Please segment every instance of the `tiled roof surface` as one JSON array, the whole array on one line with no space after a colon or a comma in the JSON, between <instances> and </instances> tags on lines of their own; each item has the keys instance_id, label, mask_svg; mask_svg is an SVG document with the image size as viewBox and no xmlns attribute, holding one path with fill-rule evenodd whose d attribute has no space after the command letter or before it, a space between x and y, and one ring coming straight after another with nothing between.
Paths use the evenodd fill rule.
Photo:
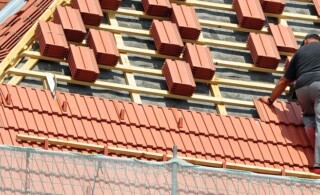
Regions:
<instances>
[{"instance_id":1,"label":"tiled roof surface","mask_svg":"<svg viewBox=\"0 0 320 195\"><path fill-rule=\"evenodd\" d=\"M275 101L273 105L274 106L270 106L265 104L258 100L254 100L254 103L259 115L260 119L265 122L271 123L282 124L301 126L303 125L302 118L302 111L300 106L299 103L295 102L291 102Z\"/></svg>"},{"instance_id":2,"label":"tiled roof surface","mask_svg":"<svg viewBox=\"0 0 320 195\"><path fill-rule=\"evenodd\" d=\"M297 104L291 103L276 102L274 107L266 106L255 100L255 105L261 119L219 115L210 113L162 107L67 93L57 92L57 100L53 99L49 91L17 86L1 85L0 128L0 144L38 147L42 146L29 142L17 141L15 136L19 133L103 145L154 152L162 154L172 154L172 145L178 145L179 155L189 157L242 164L309 172L309 167L313 166L313 150L306 136L301 121L301 111ZM112 63L108 62L96 64L93 75L81 74L82 80L101 81L97 74L101 72L101 64L114 65L121 70L125 70L124 65L129 68L122 72L146 73L155 69L132 68L128 59L127 53L135 55L131 48L136 49L138 58L147 53L147 57L178 59L183 51L187 52L184 46L194 42L201 45L209 52L220 47L243 50L253 57L254 64L225 61L217 60L217 73L222 74L230 68L240 76L240 71L245 70L251 78L251 72L283 73L278 65L287 53L279 52L270 33L263 27L267 14L261 10L271 9L271 1L234 0L234 4L218 5L236 15L243 32L252 32L248 44L229 41L204 38L203 34L210 28L215 26L217 21L207 26L203 25L207 20L193 18L197 27L207 27L204 31L186 29L185 33L196 39L200 36L198 40L185 40L181 38L181 30L178 19L170 18L168 14L173 10L170 1L141 1L141 5L145 12L142 18L149 19L149 24L141 29L123 27L110 24L103 19L110 17L109 11L102 10L98 0L93 4L86 5L84 0L73 0L71 6L80 10L82 18L74 22L85 23L87 29L94 25L100 30L110 30L109 34L118 33L116 43L111 43L119 53L113 54ZM20 12L6 20L0 27L0 59L4 58L28 29L52 1L34 0L28 2ZM243 98L251 104L239 103L237 98L222 102L218 84L210 80L213 74L211 61L210 76L198 77L193 73L194 78L209 80L203 83L210 85L211 94L215 99L214 106L224 106L225 102L232 106L240 104L244 107L253 105L249 97ZM122 33L131 36L147 36L154 45L147 49L127 47L123 40ZM193 81L192 75L185 79L186 74L173 74L173 79L169 73L162 75L157 72L155 74L168 82L173 89L177 79ZM227 29L238 28L238 24L219 23L218 28L222 27ZM50 146L51 150L66 151L78 151L67 147ZM125 78L129 87L137 86L132 75ZM77 76L79 68L76 63L70 62L71 72ZM244 86L242 79L231 81L231 86ZM210 55L192 53L192 58L204 59ZM294 32L291 42L295 45L295 37L302 37L304 33ZM109 4L111 9L117 10L121 1L115 0L113 5ZM140 18L141 12L135 10L127 15ZM192 93L182 94L189 97L194 91L196 96L198 86L192 86ZM279 0L276 12L283 9L283 1ZM164 97L173 91L168 88L159 96ZM207 101L208 94L202 94L200 104ZM58 52L59 56L66 53L60 49L53 49L52 53ZM87 32L81 32L78 39L79 43ZM85 47L94 47L88 37L87 42ZM188 2L172 1L178 4L188 4ZM202 2L211 8L215 7L207 2ZM253 90L250 85L246 84L246 89ZM98 50L107 44L103 44L96 48ZM95 57L99 59L99 53L95 52ZM197 5L201 5L201 1L196 1ZM261 2L267 5L261 8ZM265 89L260 82L260 89ZM185 86L180 87L185 93ZM154 16L163 16L166 18L152 17ZM113 18L116 12L111 11ZM154 76L152 72L146 76ZM61 19L54 22L62 23ZM28 56L31 60L37 58ZM277 39L281 35L274 35ZM254 82L252 86L259 86ZM120 10L123 14L126 9ZM80 56L76 55L74 61ZM36 43L42 42L41 38ZM159 51L151 50L152 47Z\"/></svg>"},{"instance_id":3,"label":"tiled roof surface","mask_svg":"<svg viewBox=\"0 0 320 195\"><path fill-rule=\"evenodd\" d=\"M0 0L0 9L2 9L8 4L10 0Z\"/></svg>"},{"instance_id":4,"label":"tiled roof surface","mask_svg":"<svg viewBox=\"0 0 320 195\"><path fill-rule=\"evenodd\" d=\"M69 140L115 146L121 148L126 148L167 154L171 152L173 145L177 145L180 155L190 157L243 164L308 172L313 163L313 152L302 126L270 123L266 123L257 119L240 117L226 116L214 114L146 105L67 93L58 92L57 100L53 99L49 91L25 87L6 85L1 85L2 101L0 112L1 125L0 135L2 144L38 147L30 143L17 141L15 136L19 133L47 137L54 137ZM69 150L66 148L54 147L53 150Z\"/></svg>"},{"instance_id":5,"label":"tiled roof surface","mask_svg":"<svg viewBox=\"0 0 320 195\"><path fill-rule=\"evenodd\" d=\"M52 0L29 0L22 8L19 12L11 16L4 21L0 26L0 61L4 59L11 49L17 44L20 39L35 22L41 15L49 6Z\"/></svg>"}]
</instances>

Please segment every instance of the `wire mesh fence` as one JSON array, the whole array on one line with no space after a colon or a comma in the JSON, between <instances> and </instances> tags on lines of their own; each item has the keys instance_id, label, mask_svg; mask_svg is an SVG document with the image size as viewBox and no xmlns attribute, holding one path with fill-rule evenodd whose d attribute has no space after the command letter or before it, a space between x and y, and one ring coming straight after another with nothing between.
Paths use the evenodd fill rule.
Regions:
<instances>
[{"instance_id":1,"label":"wire mesh fence","mask_svg":"<svg viewBox=\"0 0 320 195\"><path fill-rule=\"evenodd\" d=\"M113 158L100 155L88 155L60 152L53 152L35 149L4 146L0 146L0 194L81 194L196 194L209 194L214 195L219 194L241 194L245 195L262 194L287 194L304 194L320 194L320 181L279 176L271 176L247 172L224 169L219 169L192 165L181 160L177 159L166 162L153 162L122 158Z\"/></svg>"}]
</instances>

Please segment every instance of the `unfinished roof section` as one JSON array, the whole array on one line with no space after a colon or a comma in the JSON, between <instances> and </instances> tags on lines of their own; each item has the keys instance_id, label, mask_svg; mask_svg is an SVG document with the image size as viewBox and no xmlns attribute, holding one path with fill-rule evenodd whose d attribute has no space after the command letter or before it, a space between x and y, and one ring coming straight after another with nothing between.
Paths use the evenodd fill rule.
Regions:
<instances>
[{"instance_id":1,"label":"unfinished roof section","mask_svg":"<svg viewBox=\"0 0 320 195\"><path fill-rule=\"evenodd\" d=\"M113 67L114 63L107 64L99 62L100 75L97 80L102 81L102 85L93 85L89 83L80 83L71 79L71 71L65 60L44 57L37 52L37 44L32 45L32 49L22 51L23 61L19 59L12 60L14 55L10 55L4 64L3 69L8 62L16 66L10 70L11 76L5 78L5 82L12 84L17 84L21 82L25 85L40 87L33 83L39 83L38 70L44 70L54 73L58 79L58 90L74 91L78 93L120 98L120 99L153 104L198 110L202 110L224 114L252 116L258 116L253 106L252 99L272 89L274 85L275 74L283 72L282 64L275 70L258 67L252 63L249 51L245 43L250 29L239 28L239 26L234 27L234 32L231 39L228 33L234 23L231 26L214 20L203 19L203 14L209 11L227 10L231 18L236 18L236 14L232 8L231 4L210 3L206 6L198 1L193 4L181 1L175 3L180 6L188 6L196 11L198 23L202 26L201 36L195 41L187 39L179 40L179 51L187 43L194 43L210 50L216 66L216 73L215 78L195 79L196 85L195 93L192 97L178 96L168 93L164 76L161 71L165 59L182 60L180 53L171 56L158 53L156 49L162 39L154 38L150 29L153 20L158 20L170 24L171 17L158 17L147 15L143 12L131 9L137 5L141 6L136 8L143 11L143 6L141 2L130 1L122 2L122 6L116 11L101 10L107 14L99 27L88 25L84 27L102 31L108 31L115 34L117 48L120 54L119 63ZM23 66L26 59L30 62L23 74L28 74L28 79L17 79L11 80L12 75L18 74L19 68ZM212 33L208 36L208 31L216 27L220 29L218 33ZM74 88L73 84L89 86L83 91L78 87ZM47 11L47 21L54 10L53 7ZM89 46L90 42L86 38L82 45ZM282 56L293 55L290 53L279 52ZM166 51L171 51L171 47L164 46ZM69 76L70 79L63 79L59 76ZM262 34L268 33L265 29L261 29ZM64 7L68 8L69 4L63 3ZM32 32L27 35L32 39ZM176 32L176 38L181 32ZM87 17L83 15L82 20ZM23 41L24 45L29 43ZM165 34L161 32L159 36Z\"/></svg>"},{"instance_id":2,"label":"unfinished roof section","mask_svg":"<svg viewBox=\"0 0 320 195\"><path fill-rule=\"evenodd\" d=\"M25 87L6 85L1 85L2 98L0 110L1 126L1 144L38 147L37 144L33 145L29 142L21 142L16 139L17 134L21 134L103 145L126 149L131 149L167 155L171 154L173 144L178 146L179 155L186 157L201 160L217 161L225 163L234 163L242 165L270 168L279 168L287 170L309 172L309 167L313 167L313 151L302 126L271 123L266 123L256 119L241 117L224 116L214 114L154 106L150 105L133 103L67 93L58 92L55 100L49 91ZM54 146L48 147L53 150L62 150Z\"/></svg>"}]
</instances>

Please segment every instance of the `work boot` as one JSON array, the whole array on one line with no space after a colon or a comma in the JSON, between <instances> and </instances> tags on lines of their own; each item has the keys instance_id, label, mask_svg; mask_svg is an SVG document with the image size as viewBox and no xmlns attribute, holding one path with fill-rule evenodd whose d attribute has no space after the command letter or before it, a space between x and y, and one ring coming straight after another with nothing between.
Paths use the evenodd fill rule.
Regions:
<instances>
[{"instance_id":1,"label":"work boot","mask_svg":"<svg viewBox=\"0 0 320 195\"><path fill-rule=\"evenodd\" d=\"M309 127L305 127L305 130L308 138L310 142L312 147L313 147L314 150L315 146L315 127L311 126L307 126Z\"/></svg>"}]
</instances>

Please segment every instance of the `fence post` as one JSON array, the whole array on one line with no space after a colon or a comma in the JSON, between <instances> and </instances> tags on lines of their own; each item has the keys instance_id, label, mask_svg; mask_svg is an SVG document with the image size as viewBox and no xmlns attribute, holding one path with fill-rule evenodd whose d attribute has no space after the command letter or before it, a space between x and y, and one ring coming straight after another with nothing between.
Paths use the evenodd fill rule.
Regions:
<instances>
[{"instance_id":1,"label":"fence post","mask_svg":"<svg viewBox=\"0 0 320 195\"><path fill-rule=\"evenodd\" d=\"M172 193L170 194L175 195L179 194L177 192L178 188L177 184L178 185L177 177L178 171L178 166L177 162L173 162L172 169ZM173 160L176 160L177 158L177 146L175 146L177 145L173 146Z\"/></svg>"}]
</instances>

